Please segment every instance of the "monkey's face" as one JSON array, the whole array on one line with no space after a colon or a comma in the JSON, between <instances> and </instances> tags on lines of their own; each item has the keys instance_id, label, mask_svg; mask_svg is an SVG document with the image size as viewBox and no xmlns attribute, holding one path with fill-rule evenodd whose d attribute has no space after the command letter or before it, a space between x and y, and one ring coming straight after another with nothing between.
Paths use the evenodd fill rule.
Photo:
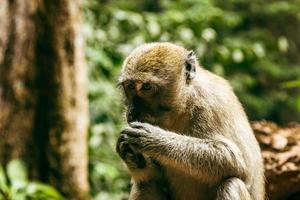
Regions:
<instances>
[{"instance_id":1,"label":"monkey's face","mask_svg":"<svg viewBox=\"0 0 300 200\"><path fill-rule=\"evenodd\" d=\"M180 108L183 108L182 94L186 85L187 76L186 65L189 52L183 48L169 43L151 43L153 44L148 44L134 50L125 60L119 81L124 92L125 100L125 105L127 109L126 116L128 122L138 121L142 122L146 122L157 125L167 124L168 119L174 119L174 116L179 112ZM188 70L194 70L188 65L191 69Z\"/></svg>"},{"instance_id":2,"label":"monkey's face","mask_svg":"<svg viewBox=\"0 0 300 200\"><path fill-rule=\"evenodd\" d=\"M151 80L144 80L130 79L122 82L122 87L124 92L125 100L125 105L127 109L126 116L128 122L138 121L143 122L147 122L153 124L158 124L160 120L165 118L172 110L172 94L168 93L171 91L165 87L172 87L171 84L162 85L158 83Z\"/></svg>"}]
</instances>

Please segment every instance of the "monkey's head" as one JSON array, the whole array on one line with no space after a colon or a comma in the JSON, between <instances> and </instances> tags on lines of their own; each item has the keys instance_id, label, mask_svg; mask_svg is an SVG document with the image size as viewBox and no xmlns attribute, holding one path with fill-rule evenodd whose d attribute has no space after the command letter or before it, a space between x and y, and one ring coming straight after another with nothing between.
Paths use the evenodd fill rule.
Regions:
<instances>
[{"instance_id":1,"label":"monkey's head","mask_svg":"<svg viewBox=\"0 0 300 200\"><path fill-rule=\"evenodd\" d=\"M120 85L124 91L125 103L127 110L126 116L128 122L136 121L145 122L158 125L162 125L163 122L174 119L175 116L185 111L186 91L187 88L191 83L196 74L196 70L197 62L193 52L187 50L182 47L169 43L149 43L141 46L132 51L132 53L125 59L119 80Z\"/></svg>"}]
</instances>

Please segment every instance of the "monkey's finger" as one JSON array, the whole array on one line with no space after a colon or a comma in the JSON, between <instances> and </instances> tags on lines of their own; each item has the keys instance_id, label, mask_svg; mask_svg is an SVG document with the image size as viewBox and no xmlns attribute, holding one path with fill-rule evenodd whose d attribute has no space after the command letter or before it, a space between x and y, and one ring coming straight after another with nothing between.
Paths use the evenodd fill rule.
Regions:
<instances>
[{"instance_id":1,"label":"monkey's finger","mask_svg":"<svg viewBox=\"0 0 300 200\"><path fill-rule=\"evenodd\" d=\"M133 122L129 123L129 126L133 128L143 128L145 124L146 123L138 122Z\"/></svg>"},{"instance_id":2,"label":"monkey's finger","mask_svg":"<svg viewBox=\"0 0 300 200\"><path fill-rule=\"evenodd\" d=\"M119 153L121 151L120 147L122 142L126 140L128 136L125 134L121 134L118 139L116 145L116 151Z\"/></svg>"},{"instance_id":3,"label":"monkey's finger","mask_svg":"<svg viewBox=\"0 0 300 200\"><path fill-rule=\"evenodd\" d=\"M138 129L129 127L125 129L121 132L121 134L125 134L132 137L140 137L145 135L146 133L147 135L147 132L141 129Z\"/></svg>"},{"instance_id":4,"label":"monkey's finger","mask_svg":"<svg viewBox=\"0 0 300 200\"><path fill-rule=\"evenodd\" d=\"M127 134L127 133L135 130L135 128L129 127L126 128L121 131L121 136L123 134Z\"/></svg>"},{"instance_id":5,"label":"monkey's finger","mask_svg":"<svg viewBox=\"0 0 300 200\"><path fill-rule=\"evenodd\" d=\"M121 131L121 133L118 140L123 141L124 141L128 138L127 134L123 134Z\"/></svg>"},{"instance_id":6,"label":"monkey's finger","mask_svg":"<svg viewBox=\"0 0 300 200\"><path fill-rule=\"evenodd\" d=\"M127 140L127 141L132 147L138 151L141 149L139 148L142 144L142 139L139 137L133 137L129 136Z\"/></svg>"},{"instance_id":7,"label":"monkey's finger","mask_svg":"<svg viewBox=\"0 0 300 200\"><path fill-rule=\"evenodd\" d=\"M134 152L128 143L129 142L124 141L122 143L121 141L120 148L121 152L128 154L134 154Z\"/></svg>"},{"instance_id":8,"label":"monkey's finger","mask_svg":"<svg viewBox=\"0 0 300 200\"><path fill-rule=\"evenodd\" d=\"M138 129L143 130L149 133L160 132L158 129L160 128L158 127L148 123L137 122L133 122L129 124L132 128L134 128Z\"/></svg>"},{"instance_id":9,"label":"monkey's finger","mask_svg":"<svg viewBox=\"0 0 300 200\"><path fill-rule=\"evenodd\" d=\"M117 141L116 145L117 147L120 143L121 142L125 140L126 140L127 135L125 134L120 134L120 135Z\"/></svg>"},{"instance_id":10,"label":"monkey's finger","mask_svg":"<svg viewBox=\"0 0 300 200\"><path fill-rule=\"evenodd\" d=\"M128 125L130 125L130 127L138 129L142 129L149 132L151 129L152 126L154 126L148 123L136 122L132 122Z\"/></svg>"},{"instance_id":11,"label":"monkey's finger","mask_svg":"<svg viewBox=\"0 0 300 200\"><path fill-rule=\"evenodd\" d=\"M125 158L131 155L133 156L134 155L134 151L133 150L128 143L129 142L124 141L120 143L119 148L118 155L119 153L120 157Z\"/></svg>"}]
</instances>

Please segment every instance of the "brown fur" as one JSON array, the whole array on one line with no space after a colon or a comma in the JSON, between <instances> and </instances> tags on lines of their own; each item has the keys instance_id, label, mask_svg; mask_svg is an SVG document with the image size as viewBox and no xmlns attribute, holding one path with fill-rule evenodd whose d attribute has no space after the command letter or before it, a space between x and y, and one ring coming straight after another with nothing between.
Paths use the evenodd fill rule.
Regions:
<instances>
[{"instance_id":1,"label":"brown fur","mask_svg":"<svg viewBox=\"0 0 300 200\"><path fill-rule=\"evenodd\" d=\"M131 123L129 127L123 130L117 145L117 151L127 164L133 179L133 184L130 199L186 199L190 200L209 199L243 199L264 200L264 188L263 165L260 150L243 109L226 80L211 73L200 67L194 55L182 47L169 43L150 43L137 48L126 58L120 77L120 83L124 89L128 121L138 121ZM145 160L143 167L139 167L134 156L140 154ZM141 89L145 83L151 83L151 91ZM191 66L196 68L195 76L192 75ZM143 189L138 188L140 183L144 183ZM130 82L134 84L134 89L129 87ZM127 147L133 150L127 152ZM128 119L134 115L133 120ZM144 184L148 182L152 184Z\"/></svg>"}]
</instances>

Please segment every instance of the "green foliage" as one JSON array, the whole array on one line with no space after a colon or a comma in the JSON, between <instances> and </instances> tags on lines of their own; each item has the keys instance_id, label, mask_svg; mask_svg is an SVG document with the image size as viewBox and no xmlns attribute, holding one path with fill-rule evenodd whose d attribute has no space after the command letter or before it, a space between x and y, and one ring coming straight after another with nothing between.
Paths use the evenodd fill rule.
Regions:
<instances>
[{"instance_id":1,"label":"green foliage","mask_svg":"<svg viewBox=\"0 0 300 200\"><path fill-rule=\"evenodd\" d=\"M194 49L202 66L224 77L229 80L245 108L247 113L251 120L266 119L282 122L300 119L300 88L299 84L300 70L299 50L300 20L300 0L294 0L287 1L281 0L229 0L225 1L217 0L145 0L135 1L121 0L117 1L97 0L85 0L83 6L86 23L83 30L87 38L87 49L86 54L90 72L90 104L91 122L89 148L90 146L90 180L92 187L92 193L96 199L117 199L128 190L128 178L125 174L125 169L114 151L116 139L123 124L119 90L116 86L117 78L124 57L135 47L143 43L157 41L168 41L180 44L190 49Z\"/></svg>"},{"instance_id":2,"label":"green foliage","mask_svg":"<svg viewBox=\"0 0 300 200\"><path fill-rule=\"evenodd\" d=\"M9 162L5 171L1 165L0 168L0 200L62 200L64 199L55 189L48 185L36 182L29 182L28 177L28 173L27 169L25 165L22 161L18 160L13 160Z\"/></svg>"}]
</instances>

